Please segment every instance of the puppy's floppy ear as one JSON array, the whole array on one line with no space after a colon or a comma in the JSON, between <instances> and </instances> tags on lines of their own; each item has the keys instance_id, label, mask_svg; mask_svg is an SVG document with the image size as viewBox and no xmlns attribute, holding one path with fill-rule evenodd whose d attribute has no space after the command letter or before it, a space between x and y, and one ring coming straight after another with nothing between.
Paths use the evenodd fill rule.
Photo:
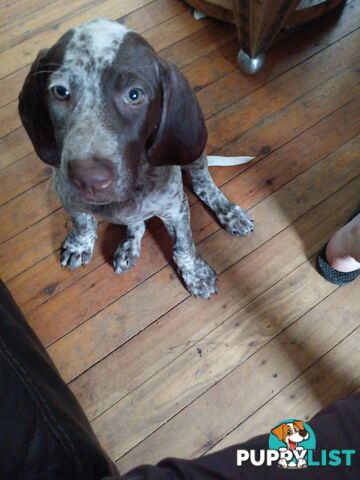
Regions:
<instances>
[{"instance_id":1,"label":"puppy's floppy ear","mask_svg":"<svg viewBox=\"0 0 360 480\"><path fill-rule=\"evenodd\" d=\"M285 440L287 429L288 428L286 424L283 423L278 426L272 429L271 432L273 434L279 439L277 440L283 441Z\"/></svg>"},{"instance_id":2,"label":"puppy's floppy ear","mask_svg":"<svg viewBox=\"0 0 360 480\"><path fill-rule=\"evenodd\" d=\"M207 139L207 132L204 119L197 99L195 93L182 73L178 70L176 66L161 59L159 62L159 71L162 90L162 109L159 124L152 140L151 146L147 149L147 156L149 163L155 166L168 165L184 165L193 162L203 153Z\"/></svg>"},{"instance_id":3,"label":"puppy's floppy ear","mask_svg":"<svg viewBox=\"0 0 360 480\"><path fill-rule=\"evenodd\" d=\"M31 67L30 71L27 76L19 96L19 114L24 127L28 134L36 152L40 159L49 164L55 166L60 166L60 151L57 145L51 120L46 102L46 82L48 75L44 72L50 69L48 65L50 61L49 50L41 50Z\"/></svg>"},{"instance_id":4,"label":"puppy's floppy ear","mask_svg":"<svg viewBox=\"0 0 360 480\"><path fill-rule=\"evenodd\" d=\"M19 96L19 113L24 127L28 134L36 152L40 159L53 166L60 166L61 153L56 141L53 125L48 110L46 95L47 93L46 88L48 75L58 69L61 65L67 45L73 35L73 30L69 30L48 50L41 50L31 67L30 71L26 78Z\"/></svg>"},{"instance_id":5,"label":"puppy's floppy ear","mask_svg":"<svg viewBox=\"0 0 360 480\"><path fill-rule=\"evenodd\" d=\"M295 425L300 429L298 430L303 431L305 430L304 423L303 421L295 420L294 419L294 423L293 421L294 425Z\"/></svg>"}]
</instances>

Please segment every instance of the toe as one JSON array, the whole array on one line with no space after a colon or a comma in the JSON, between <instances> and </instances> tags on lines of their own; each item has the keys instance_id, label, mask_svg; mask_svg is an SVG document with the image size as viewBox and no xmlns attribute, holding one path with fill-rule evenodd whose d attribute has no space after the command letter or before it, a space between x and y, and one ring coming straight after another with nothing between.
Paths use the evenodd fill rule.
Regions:
<instances>
[{"instance_id":1,"label":"toe","mask_svg":"<svg viewBox=\"0 0 360 480\"><path fill-rule=\"evenodd\" d=\"M72 270L73 270L81 266L82 262L81 263L82 255L79 253L73 253L70 258L69 264L69 268Z\"/></svg>"},{"instance_id":2,"label":"toe","mask_svg":"<svg viewBox=\"0 0 360 480\"><path fill-rule=\"evenodd\" d=\"M91 260L92 255L90 251L84 251L82 254L82 264L85 265L89 264Z\"/></svg>"},{"instance_id":3,"label":"toe","mask_svg":"<svg viewBox=\"0 0 360 480\"><path fill-rule=\"evenodd\" d=\"M60 263L62 267L66 267L68 264L68 263L70 256L70 252L66 249L62 251L60 259Z\"/></svg>"},{"instance_id":4,"label":"toe","mask_svg":"<svg viewBox=\"0 0 360 480\"><path fill-rule=\"evenodd\" d=\"M132 266L132 265L128 259L123 257L123 256L118 255L120 256L115 256L113 261L113 265L115 272L115 273L120 274L127 272Z\"/></svg>"},{"instance_id":5,"label":"toe","mask_svg":"<svg viewBox=\"0 0 360 480\"><path fill-rule=\"evenodd\" d=\"M228 209L225 214L219 217L223 226L230 234L240 236L246 236L253 232L254 228L254 223L250 215L245 211L238 206L239 205L232 204Z\"/></svg>"}]
</instances>

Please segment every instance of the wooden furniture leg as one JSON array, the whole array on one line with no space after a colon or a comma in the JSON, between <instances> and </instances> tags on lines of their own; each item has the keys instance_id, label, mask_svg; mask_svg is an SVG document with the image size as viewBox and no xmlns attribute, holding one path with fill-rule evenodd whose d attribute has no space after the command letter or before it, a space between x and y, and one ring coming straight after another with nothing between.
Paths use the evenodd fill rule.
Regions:
<instances>
[{"instance_id":1,"label":"wooden furniture leg","mask_svg":"<svg viewBox=\"0 0 360 480\"><path fill-rule=\"evenodd\" d=\"M260 70L264 63L266 52L277 35L280 31L287 23L288 19L300 2L300 0L233 0L233 4L234 20L236 24L241 46L237 59L238 65L244 73L250 74L254 74Z\"/></svg>"},{"instance_id":2,"label":"wooden furniture leg","mask_svg":"<svg viewBox=\"0 0 360 480\"><path fill-rule=\"evenodd\" d=\"M247 74L253 74L260 70L264 63L266 52L270 47L276 37L285 26L293 27L322 16L341 4L345 6L346 0L185 0L188 4L206 14L225 22L234 23L237 29L241 47L237 57L239 67Z\"/></svg>"}]
</instances>

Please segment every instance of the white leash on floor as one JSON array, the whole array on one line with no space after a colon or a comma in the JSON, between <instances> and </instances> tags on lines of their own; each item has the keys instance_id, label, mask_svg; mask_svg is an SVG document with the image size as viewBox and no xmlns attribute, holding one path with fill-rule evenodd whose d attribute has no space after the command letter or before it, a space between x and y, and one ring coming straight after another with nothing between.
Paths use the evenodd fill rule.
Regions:
<instances>
[{"instance_id":1,"label":"white leash on floor","mask_svg":"<svg viewBox=\"0 0 360 480\"><path fill-rule=\"evenodd\" d=\"M207 156L208 164L210 166L234 166L244 164L249 162L255 158L256 157L244 156L237 157L213 156Z\"/></svg>"}]
</instances>

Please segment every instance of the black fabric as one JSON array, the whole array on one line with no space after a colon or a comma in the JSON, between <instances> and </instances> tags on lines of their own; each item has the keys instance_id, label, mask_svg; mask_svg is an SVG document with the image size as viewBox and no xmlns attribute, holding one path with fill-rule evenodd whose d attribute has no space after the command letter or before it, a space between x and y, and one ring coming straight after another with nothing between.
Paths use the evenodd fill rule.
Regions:
<instances>
[{"instance_id":1,"label":"black fabric","mask_svg":"<svg viewBox=\"0 0 360 480\"><path fill-rule=\"evenodd\" d=\"M336 403L321 412L309 422L316 436L318 450L347 449L356 451L351 467L311 467L300 470L285 470L278 468L276 464L271 467L255 467L245 464L241 468L236 466L237 449L259 450L268 448L268 435L259 436L243 444L233 446L219 452L190 461L178 459L165 459L156 466L140 466L122 477L123 480L280 480L284 479L307 480L360 480L360 433L360 395L358 394Z\"/></svg>"},{"instance_id":2,"label":"black fabric","mask_svg":"<svg viewBox=\"0 0 360 480\"><path fill-rule=\"evenodd\" d=\"M82 410L75 398L62 380L43 347L30 328L4 285L0 281L0 470L0 480L31 480L35 479L62 480L97 480L109 475L113 475L116 471L100 447Z\"/></svg>"},{"instance_id":3,"label":"black fabric","mask_svg":"<svg viewBox=\"0 0 360 480\"><path fill-rule=\"evenodd\" d=\"M120 479L119 474L99 445L85 416L75 398L62 380L43 347L30 328L5 287L0 283L0 480L91 480ZM359 446L360 418L360 395L354 395L324 410L309 423L317 435L317 449L357 449L352 467L312 467L308 469L287 471L275 467L236 467L236 453L238 448L257 449L267 448L268 435L259 436L241 445L237 445L216 453L193 460L165 459L156 466L140 466L123 476L122 480L254 480L260 479L337 480L360 479Z\"/></svg>"}]
</instances>

